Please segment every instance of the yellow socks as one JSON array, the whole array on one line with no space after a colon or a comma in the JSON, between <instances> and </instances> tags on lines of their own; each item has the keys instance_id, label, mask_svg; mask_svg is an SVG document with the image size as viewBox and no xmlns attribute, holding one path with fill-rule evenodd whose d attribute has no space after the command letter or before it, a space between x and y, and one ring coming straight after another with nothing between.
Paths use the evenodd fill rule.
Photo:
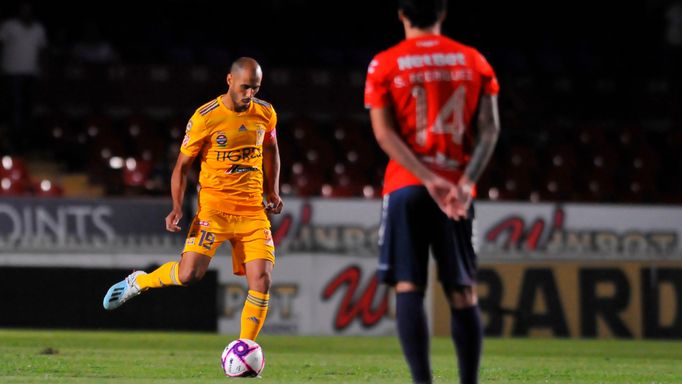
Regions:
<instances>
[{"instance_id":1,"label":"yellow socks","mask_svg":"<svg viewBox=\"0 0 682 384\"><path fill-rule=\"evenodd\" d=\"M148 274L141 275L136 278L136 283L142 290L146 290L150 288L158 288L173 285L182 285L178 278L179 270L179 262L167 262L152 272Z\"/></svg>"},{"instance_id":2,"label":"yellow socks","mask_svg":"<svg viewBox=\"0 0 682 384\"><path fill-rule=\"evenodd\" d=\"M249 289L242 313L241 320L241 327L240 338L250 339L255 341L264 323L267 314L268 308L269 294L255 291Z\"/></svg>"}]
</instances>

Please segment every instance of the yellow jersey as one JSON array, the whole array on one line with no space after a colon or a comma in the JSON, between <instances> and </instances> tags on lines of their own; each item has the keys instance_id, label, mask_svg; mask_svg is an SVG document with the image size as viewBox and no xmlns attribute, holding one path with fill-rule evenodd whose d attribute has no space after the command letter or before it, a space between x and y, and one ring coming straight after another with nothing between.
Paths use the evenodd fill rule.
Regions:
<instances>
[{"instance_id":1,"label":"yellow jersey","mask_svg":"<svg viewBox=\"0 0 682 384\"><path fill-rule=\"evenodd\" d=\"M220 96L197 109L187 124L186 133L181 146L181 153L191 157L201 156L201 170L199 176L199 207L214 209L228 214L248 216L265 216L263 204L263 155L262 151L264 138L275 129L277 118L274 108L268 102L253 98L247 110L238 113L225 107Z\"/></svg>"}]
</instances>

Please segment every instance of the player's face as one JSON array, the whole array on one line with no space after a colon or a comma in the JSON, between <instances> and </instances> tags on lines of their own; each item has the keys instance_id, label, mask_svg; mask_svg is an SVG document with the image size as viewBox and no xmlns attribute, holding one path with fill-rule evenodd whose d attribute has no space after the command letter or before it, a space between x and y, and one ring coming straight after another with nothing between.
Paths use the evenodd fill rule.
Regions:
<instances>
[{"instance_id":1,"label":"player's face","mask_svg":"<svg viewBox=\"0 0 682 384\"><path fill-rule=\"evenodd\" d=\"M243 111L247 109L252 99L256 94L260 87L262 76L260 70L241 70L234 73L230 73L227 78L229 87L228 92L235 106L236 111Z\"/></svg>"}]
</instances>

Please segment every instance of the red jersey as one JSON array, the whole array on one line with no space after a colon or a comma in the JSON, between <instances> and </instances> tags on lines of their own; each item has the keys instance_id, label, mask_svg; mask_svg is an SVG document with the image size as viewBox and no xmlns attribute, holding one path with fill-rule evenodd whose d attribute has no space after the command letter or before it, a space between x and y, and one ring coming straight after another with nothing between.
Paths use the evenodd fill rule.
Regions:
<instances>
[{"instance_id":1,"label":"red jersey","mask_svg":"<svg viewBox=\"0 0 682 384\"><path fill-rule=\"evenodd\" d=\"M458 180L469 161L474 141L470 123L476 110L481 92L493 95L499 93L499 85L492 67L477 50L440 35L430 35L407 39L387 50L376 55L369 65L365 88L365 105L368 109L388 107L392 109L399 128L399 134L421 161L430 169L454 183ZM390 160L385 173L383 193L386 194L408 185L422 184L416 177L396 161Z\"/></svg>"}]
</instances>

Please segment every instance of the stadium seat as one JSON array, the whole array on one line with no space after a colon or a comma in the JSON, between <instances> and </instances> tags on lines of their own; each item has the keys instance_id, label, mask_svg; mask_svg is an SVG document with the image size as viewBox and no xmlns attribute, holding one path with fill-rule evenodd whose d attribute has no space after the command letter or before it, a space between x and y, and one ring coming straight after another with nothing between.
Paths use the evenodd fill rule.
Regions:
<instances>
[{"instance_id":1,"label":"stadium seat","mask_svg":"<svg viewBox=\"0 0 682 384\"><path fill-rule=\"evenodd\" d=\"M611 203L616 202L616 188L613 173L599 169L595 169L589 176L585 178L584 182L579 183L580 191L581 195L580 196L582 201L594 202Z\"/></svg>"},{"instance_id":2,"label":"stadium seat","mask_svg":"<svg viewBox=\"0 0 682 384\"><path fill-rule=\"evenodd\" d=\"M292 187L294 192L297 196L306 197L319 196L321 188L322 183L319 179L314 179L304 175L300 175L293 178Z\"/></svg>"},{"instance_id":3,"label":"stadium seat","mask_svg":"<svg viewBox=\"0 0 682 384\"><path fill-rule=\"evenodd\" d=\"M528 171L532 171L536 169L537 165L537 155L535 150L530 146L522 143L518 143L513 145L509 150L508 158L512 167L522 168Z\"/></svg>"},{"instance_id":4,"label":"stadium seat","mask_svg":"<svg viewBox=\"0 0 682 384\"><path fill-rule=\"evenodd\" d=\"M35 184L33 189L34 193L34 196L41 197L62 197L64 192L61 186L50 180L45 179L40 181Z\"/></svg>"},{"instance_id":5,"label":"stadium seat","mask_svg":"<svg viewBox=\"0 0 682 384\"><path fill-rule=\"evenodd\" d=\"M575 195L576 193L572 175L570 171L563 169L555 168L548 173L545 180L544 188L538 191L540 199L543 201L559 202L564 201L574 201Z\"/></svg>"},{"instance_id":6,"label":"stadium seat","mask_svg":"<svg viewBox=\"0 0 682 384\"><path fill-rule=\"evenodd\" d=\"M594 169L600 172L610 173L615 172L617 168L622 167L622 161L618 152L616 152L613 148L606 146L594 149L594 152L588 155L591 160L590 164L585 165L585 169Z\"/></svg>"},{"instance_id":7,"label":"stadium seat","mask_svg":"<svg viewBox=\"0 0 682 384\"><path fill-rule=\"evenodd\" d=\"M381 194L381 190L382 192L381 186L378 186L367 184L362 187L362 197L366 198L367 199L378 199L382 197Z\"/></svg>"},{"instance_id":8,"label":"stadium seat","mask_svg":"<svg viewBox=\"0 0 682 384\"><path fill-rule=\"evenodd\" d=\"M122 169L123 184L127 188L134 190L136 190L144 188L146 183L149 179L152 169L152 163L150 160L146 160L139 158L134 158L130 157L130 158L125 159L125 163Z\"/></svg>"},{"instance_id":9,"label":"stadium seat","mask_svg":"<svg viewBox=\"0 0 682 384\"><path fill-rule=\"evenodd\" d=\"M14 180L8 177L0 177L0 195L9 196L17 196L28 195L31 191L27 188L26 184L20 181Z\"/></svg>"},{"instance_id":10,"label":"stadium seat","mask_svg":"<svg viewBox=\"0 0 682 384\"><path fill-rule=\"evenodd\" d=\"M635 172L639 172L653 174L657 174L660 170L661 162L659 152L648 146L644 145L637 148L630 158L632 168Z\"/></svg>"},{"instance_id":11,"label":"stadium seat","mask_svg":"<svg viewBox=\"0 0 682 384\"><path fill-rule=\"evenodd\" d=\"M550 172L555 171L563 172L564 170L568 171L576 169L578 162L578 158L575 147L569 144L559 143L547 151L548 160L551 168Z\"/></svg>"},{"instance_id":12,"label":"stadium seat","mask_svg":"<svg viewBox=\"0 0 682 384\"><path fill-rule=\"evenodd\" d=\"M30 182L30 177L25 163L23 158L15 156L3 156L0 159L0 177L4 177L16 182L25 184Z\"/></svg>"},{"instance_id":13,"label":"stadium seat","mask_svg":"<svg viewBox=\"0 0 682 384\"><path fill-rule=\"evenodd\" d=\"M645 142L645 137L642 131L642 129L637 122L631 121L627 121L621 128L618 137L619 142L619 146L622 150L632 152L640 145Z\"/></svg>"},{"instance_id":14,"label":"stadium seat","mask_svg":"<svg viewBox=\"0 0 682 384\"><path fill-rule=\"evenodd\" d=\"M532 175L530 171L525 169L518 168L508 171L501 179L502 185L492 186L497 188L499 200L511 200L520 201L527 200L532 189L531 180Z\"/></svg>"},{"instance_id":15,"label":"stadium seat","mask_svg":"<svg viewBox=\"0 0 682 384\"><path fill-rule=\"evenodd\" d=\"M326 183L321 186L321 193L323 197L335 198L342 197L363 197L364 195L363 189L365 185L357 182L348 175L344 174L336 176L333 184Z\"/></svg>"},{"instance_id":16,"label":"stadium seat","mask_svg":"<svg viewBox=\"0 0 682 384\"><path fill-rule=\"evenodd\" d=\"M630 177L625 181L626 185L619 197L621 202L632 203L659 203L659 193L654 175L644 172L639 172L630 175Z\"/></svg>"},{"instance_id":17,"label":"stadium seat","mask_svg":"<svg viewBox=\"0 0 682 384\"><path fill-rule=\"evenodd\" d=\"M291 178L290 182L292 189L296 195L305 197L312 196L316 196L320 194L320 188L325 181L323 175L319 173L319 170L312 168L307 168L306 164L301 162L297 162L292 165Z\"/></svg>"}]
</instances>

